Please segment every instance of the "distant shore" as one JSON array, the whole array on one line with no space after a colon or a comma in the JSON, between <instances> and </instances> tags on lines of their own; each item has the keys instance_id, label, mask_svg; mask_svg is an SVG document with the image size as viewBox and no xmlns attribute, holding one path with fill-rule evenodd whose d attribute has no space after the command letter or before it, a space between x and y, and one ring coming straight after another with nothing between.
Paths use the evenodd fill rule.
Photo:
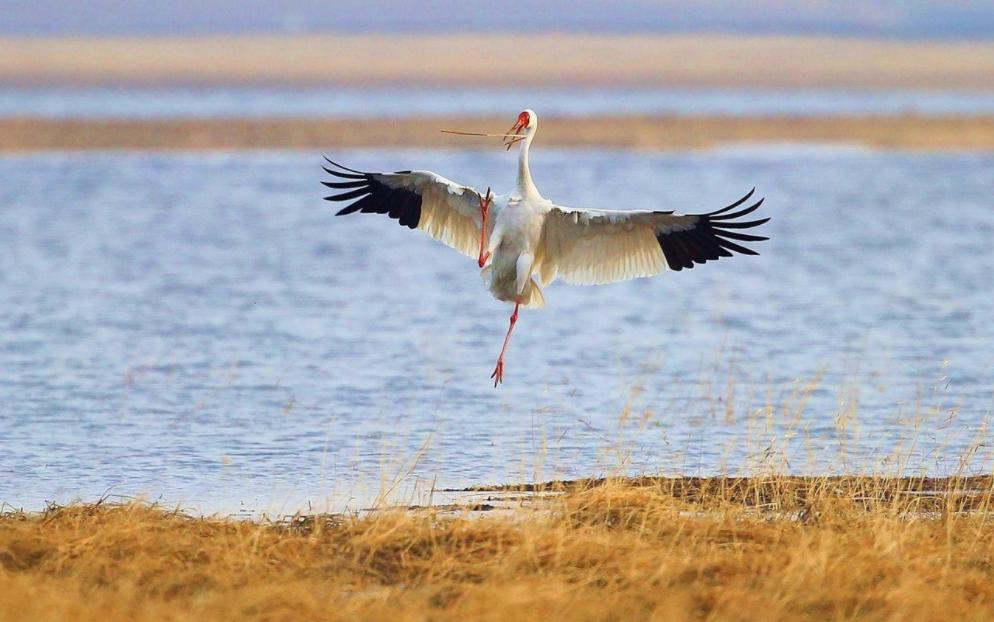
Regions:
<instances>
[{"instance_id":1,"label":"distant shore","mask_svg":"<svg viewBox=\"0 0 994 622\"><path fill-rule=\"evenodd\" d=\"M94 85L232 84L353 85L389 84L467 86L664 86L754 88L857 88L994 89L994 43L973 41L901 41L792 36L678 35L601 35L556 33L510 34L468 33L423 35L347 35L109 38L0 38L0 85Z\"/></svg>"},{"instance_id":2,"label":"distant shore","mask_svg":"<svg viewBox=\"0 0 994 622\"><path fill-rule=\"evenodd\" d=\"M37 118L0 118L0 152L99 150L185 150L388 148L418 147L433 148L497 148L497 139L459 137L440 133L441 129L502 132L510 122L502 117L428 118L392 119L303 118L299 119L171 119L139 120L60 120ZM886 116L832 117L712 117L636 116L632 117L543 118L536 144L551 147L642 149L646 150L705 149L732 144L792 142L850 144L901 150L994 150L994 116L958 117Z\"/></svg>"}]
</instances>

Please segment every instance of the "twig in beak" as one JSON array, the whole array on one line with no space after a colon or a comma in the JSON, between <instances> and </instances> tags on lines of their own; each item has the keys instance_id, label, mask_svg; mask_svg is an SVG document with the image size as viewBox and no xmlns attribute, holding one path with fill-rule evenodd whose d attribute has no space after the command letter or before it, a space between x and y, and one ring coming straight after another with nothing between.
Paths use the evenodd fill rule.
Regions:
<instances>
[{"instance_id":1,"label":"twig in beak","mask_svg":"<svg viewBox=\"0 0 994 622\"><path fill-rule=\"evenodd\" d=\"M520 133L523 128L520 124L517 124L510 129L514 133L497 134L473 132L469 132L450 130L439 130L444 133L461 136L482 137L498 137L504 139L504 143L509 151L511 146L524 139L524 136Z\"/></svg>"},{"instance_id":2,"label":"twig in beak","mask_svg":"<svg viewBox=\"0 0 994 622\"><path fill-rule=\"evenodd\" d=\"M522 137L517 134L497 134L483 133L467 132L448 130L439 130L443 133L465 136L495 137L508 138L516 138L520 140Z\"/></svg>"},{"instance_id":3,"label":"twig in beak","mask_svg":"<svg viewBox=\"0 0 994 622\"><path fill-rule=\"evenodd\" d=\"M521 133L525 126L520 117L519 118L506 134L509 138L506 143L506 149L509 150L517 142L524 138Z\"/></svg>"},{"instance_id":4,"label":"twig in beak","mask_svg":"<svg viewBox=\"0 0 994 622\"><path fill-rule=\"evenodd\" d=\"M524 140L524 136L518 135L514 135L506 142L507 151L515 144L523 140Z\"/></svg>"}]
</instances>

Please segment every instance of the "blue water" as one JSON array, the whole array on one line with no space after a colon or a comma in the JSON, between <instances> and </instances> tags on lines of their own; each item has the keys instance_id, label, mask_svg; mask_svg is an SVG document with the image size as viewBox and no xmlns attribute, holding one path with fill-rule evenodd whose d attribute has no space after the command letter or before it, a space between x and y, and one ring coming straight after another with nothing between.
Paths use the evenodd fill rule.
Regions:
<instances>
[{"instance_id":1,"label":"blue water","mask_svg":"<svg viewBox=\"0 0 994 622\"><path fill-rule=\"evenodd\" d=\"M488 380L511 310L488 296L472 260L378 215L337 218L321 198L319 154L299 152L0 156L0 372L0 502L36 509L48 501L139 495L206 511L285 511L363 506L383 490L403 497L429 488L625 472L708 473L776 469L797 472L947 472L990 468L987 423L994 408L994 252L994 154L907 154L829 147L778 146L667 154L541 149L537 143L532 167L542 192L563 204L606 208L711 211L757 185L769 223L761 257L737 257L652 279L598 287L550 286L544 311L523 311L509 354L505 385L495 391ZM506 189L513 182L514 156L500 151L411 151L337 152L341 161L362 169L428 168L465 183Z\"/></svg>"},{"instance_id":2,"label":"blue water","mask_svg":"<svg viewBox=\"0 0 994 622\"><path fill-rule=\"evenodd\" d=\"M630 89L584 88L520 89L502 87L493 89L367 88L340 87L307 89L215 87L191 88L7 88L0 88L0 117L35 116L54 118L154 118L183 116L204 117L257 117L332 116L371 117L471 115L477 114L512 115L527 106L551 116L670 114L687 115L837 115L880 114L959 115L994 114L994 91L847 90L843 89Z\"/></svg>"}]
</instances>

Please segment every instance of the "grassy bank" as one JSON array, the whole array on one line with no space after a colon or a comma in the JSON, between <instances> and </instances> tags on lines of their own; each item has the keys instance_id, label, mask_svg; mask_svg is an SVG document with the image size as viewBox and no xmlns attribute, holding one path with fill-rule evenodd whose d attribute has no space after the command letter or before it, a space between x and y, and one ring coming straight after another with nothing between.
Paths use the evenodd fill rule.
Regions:
<instances>
[{"instance_id":1,"label":"grassy bank","mask_svg":"<svg viewBox=\"0 0 994 622\"><path fill-rule=\"evenodd\" d=\"M537 500L533 490L523 490L515 508L507 511L449 510L383 510L356 516L297 517L275 522L241 522L189 516L143 505L76 505L35 514L9 513L0 518L0 619L146 620L533 619L608 620L650 619L881 620L989 619L994 613L994 531L991 524L992 478L947 479L821 478L752 478L608 480L538 487L556 494Z\"/></svg>"},{"instance_id":2,"label":"grassy bank","mask_svg":"<svg viewBox=\"0 0 994 622\"><path fill-rule=\"evenodd\" d=\"M348 119L222 119L70 120L32 118L0 118L0 152L60 150L210 150L286 148L305 149L426 147L431 148L498 148L497 139L469 138L440 133L441 129L503 131L510 122L505 117ZM787 142L848 143L880 148L913 150L994 149L994 116L963 117L877 116L852 117L659 117L543 118L537 141L542 147L596 147L646 149L705 149L725 144Z\"/></svg>"}]
</instances>

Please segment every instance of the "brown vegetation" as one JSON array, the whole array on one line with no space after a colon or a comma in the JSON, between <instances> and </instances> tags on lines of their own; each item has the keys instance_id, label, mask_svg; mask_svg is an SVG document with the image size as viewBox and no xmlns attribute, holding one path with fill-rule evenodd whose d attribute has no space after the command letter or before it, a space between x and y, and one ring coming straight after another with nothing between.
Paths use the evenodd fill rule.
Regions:
<instances>
[{"instance_id":1,"label":"brown vegetation","mask_svg":"<svg viewBox=\"0 0 994 622\"><path fill-rule=\"evenodd\" d=\"M994 615L994 530L991 523L992 477L960 479L810 478L759 477L744 479L650 479L544 486L562 492L537 504L524 502L512 512L377 511L357 517L321 516L266 523L192 517L143 505L82 505L51 509L41 514L8 513L0 519L0 619L257 620L423 619L716 620L983 620Z\"/></svg>"},{"instance_id":2,"label":"brown vegetation","mask_svg":"<svg viewBox=\"0 0 994 622\"><path fill-rule=\"evenodd\" d=\"M428 118L390 119L204 119L144 120L90 120L0 119L0 151L74 150L93 149L179 150L283 148L316 149L383 147L477 148L498 147L496 139L460 137L441 133L440 129L500 131L510 122L504 118ZM542 146L631 148L638 149L704 149L724 144L797 141L807 142L850 143L890 149L929 150L994 148L994 117L924 117L913 116L867 117L643 117L543 118L538 141Z\"/></svg>"},{"instance_id":3,"label":"brown vegetation","mask_svg":"<svg viewBox=\"0 0 994 622\"><path fill-rule=\"evenodd\" d=\"M533 34L529 35L471 33L426 35L254 36L167 38L0 38L0 83L55 84L152 84L175 83L340 84L527 85L698 86L758 87L960 88L990 88L994 81L994 44L987 42L914 42L775 36Z\"/></svg>"}]
</instances>

